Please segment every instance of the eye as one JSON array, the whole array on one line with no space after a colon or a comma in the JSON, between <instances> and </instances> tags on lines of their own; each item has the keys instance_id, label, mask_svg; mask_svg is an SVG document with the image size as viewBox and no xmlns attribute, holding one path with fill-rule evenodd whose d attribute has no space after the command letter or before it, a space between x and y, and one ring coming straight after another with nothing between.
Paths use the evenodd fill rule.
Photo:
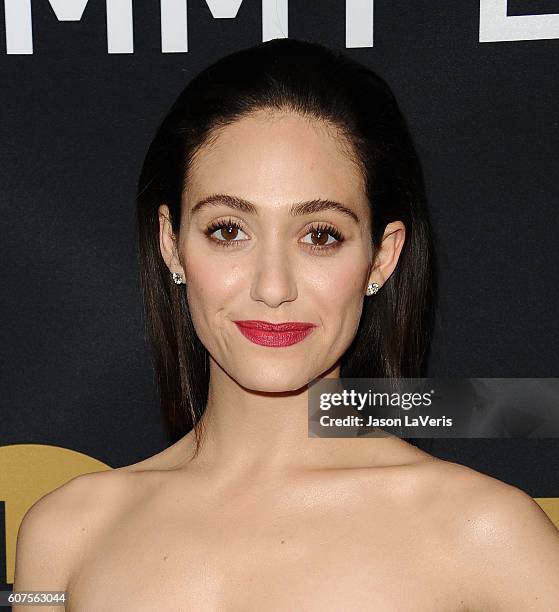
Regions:
<instances>
[{"instance_id":1,"label":"eye","mask_svg":"<svg viewBox=\"0 0 559 612\"><path fill-rule=\"evenodd\" d=\"M208 239L222 247L231 248L236 248L241 243L245 241L244 239L237 240L240 231L244 234L243 225L237 221L230 218L215 221L206 228L205 233ZM309 236L317 243L303 241L303 243L314 252L320 252L320 254L328 254L340 246L344 240L343 235L333 226L326 224L319 224L309 228L305 236ZM333 238L333 241L328 242L329 237ZM215 232L217 237L213 236Z\"/></svg>"},{"instance_id":2,"label":"eye","mask_svg":"<svg viewBox=\"0 0 559 612\"><path fill-rule=\"evenodd\" d=\"M314 236L314 238L319 244L314 244L306 242L303 243L310 246L311 250L316 251L331 251L339 247L344 240L343 236L337 229L330 225L320 224L310 228L306 236ZM327 242L329 236L335 239L331 242Z\"/></svg>"},{"instance_id":3,"label":"eye","mask_svg":"<svg viewBox=\"0 0 559 612\"><path fill-rule=\"evenodd\" d=\"M218 220L214 222L207 228L205 232L209 239L224 247L236 246L236 243L243 241L241 240L235 240L240 230L242 231L242 226L237 222L231 219L225 220ZM218 230L222 230L217 235L221 235L225 239L215 238L211 235Z\"/></svg>"}]
</instances>

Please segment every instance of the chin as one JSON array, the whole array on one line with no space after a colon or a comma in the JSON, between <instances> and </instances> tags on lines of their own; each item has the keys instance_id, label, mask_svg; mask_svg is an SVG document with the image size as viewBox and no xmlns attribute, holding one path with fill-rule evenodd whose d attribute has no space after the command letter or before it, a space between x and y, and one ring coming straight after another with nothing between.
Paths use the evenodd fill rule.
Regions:
<instances>
[{"instance_id":1,"label":"chin","mask_svg":"<svg viewBox=\"0 0 559 612\"><path fill-rule=\"evenodd\" d=\"M254 368L252 371L238 377L237 381L246 388L254 391L275 393L296 391L305 387L312 378L312 374L308 377L302 375L300 368L294 372L293 364L291 367L281 368L271 366L269 369L264 367Z\"/></svg>"}]
</instances>

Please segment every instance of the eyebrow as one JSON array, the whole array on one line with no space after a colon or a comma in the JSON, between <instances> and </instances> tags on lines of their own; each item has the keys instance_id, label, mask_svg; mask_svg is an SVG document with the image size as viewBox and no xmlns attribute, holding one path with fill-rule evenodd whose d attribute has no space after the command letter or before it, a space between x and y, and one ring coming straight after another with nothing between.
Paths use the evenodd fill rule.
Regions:
<instances>
[{"instance_id":1,"label":"eyebrow","mask_svg":"<svg viewBox=\"0 0 559 612\"><path fill-rule=\"evenodd\" d=\"M355 212L346 206L338 202L327 199L318 198L313 200L300 202L291 205L288 213L292 216L302 216L326 210L332 210L337 211L348 216L357 223L359 223L359 218ZM226 194L213 194L198 201L191 209L191 213L194 214L205 208L215 206L224 205L240 211L258 216L258 209L256 205L251 202L244 199Z\"/></svg>"}]
</instances>

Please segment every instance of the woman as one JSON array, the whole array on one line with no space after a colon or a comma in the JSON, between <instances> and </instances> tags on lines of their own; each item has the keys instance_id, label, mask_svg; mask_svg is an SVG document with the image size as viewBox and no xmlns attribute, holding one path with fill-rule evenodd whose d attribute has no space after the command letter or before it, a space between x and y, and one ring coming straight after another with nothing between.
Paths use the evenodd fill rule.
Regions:
<instances>
[{"instance_id":1,"label":"woman","mask_svg":"<svg viewBox=\"0 0 559 612\"><path fill-rule=\"evenodd\" d=\"M206 69L185 88L162 123L148 151L139 182L138 211L141 270L150 331L155 350L162 405L180 437L174 445L147 460L111 471L79 476L38 501L26 515L19 532L15 589L68 590L70 610L308 610L395 611L552 610L559 603L559 533L536 503L523 491L461 465L439 460L399 438L308 438L308 384L315 378L420 376L428 344L434 295L433 254L420 167L406 124L388 86L369 69L317 44L280 38L234 53Z\"/></svg>"}]
</instances>

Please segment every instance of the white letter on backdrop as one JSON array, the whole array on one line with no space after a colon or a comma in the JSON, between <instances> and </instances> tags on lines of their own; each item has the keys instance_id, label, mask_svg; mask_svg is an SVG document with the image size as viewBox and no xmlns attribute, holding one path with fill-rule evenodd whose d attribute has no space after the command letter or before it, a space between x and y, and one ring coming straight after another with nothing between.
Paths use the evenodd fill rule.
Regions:
<instances>
[{"instance_id":1,"label":"white letter on backdrop","mask_svg":"<svg viewBox=\"0 0 559 612\"><path fill-rule=\"evenodd\" d=\"M374 24L373 20L374 10L374 4L373 0L346 0L346 47L350 48L373 47Z\"/></svg>"},{"instance_id":2,"label":"white letter on backdrop","mask_svg":"<svg viewBox=\"0 0 559 612\"><path fill-rule=\"evenodd\" d=\"M559 14L527 15L521 15L511 16L507 15L507 0L480 0L479 41L486 42L550 39L559 38Z\"/></svg>"},{"instance_id":3,"label":"white letter on backdrop","mask_svg":"<svg viewBox=\"0 0 559 612\"><path fill-rule=\"evenodd\" d=\"M30 0L4 0L5 14L7 54L33 54L32 18ZM106 0L107 30L107 43L108 53L133 53L133 37L132 0ZM88 0L48 0L56 16L59 21L81 21Z\"/></svg>"},{"instance_id":4,"label":"white letter on backdrop","mask_svg":"<svg viewBox=\"0 0 559 612\"><path fill-rule=\"evenodd\" d=\"M162 53L188 52L187 10L187 0L161 0L161 31ZM262 0L262 41L278 38L288 38L288 0ZM219 19L231 19L237 16L242 0L205 0L213 17Z\"/></svg>"}]
</instances>

